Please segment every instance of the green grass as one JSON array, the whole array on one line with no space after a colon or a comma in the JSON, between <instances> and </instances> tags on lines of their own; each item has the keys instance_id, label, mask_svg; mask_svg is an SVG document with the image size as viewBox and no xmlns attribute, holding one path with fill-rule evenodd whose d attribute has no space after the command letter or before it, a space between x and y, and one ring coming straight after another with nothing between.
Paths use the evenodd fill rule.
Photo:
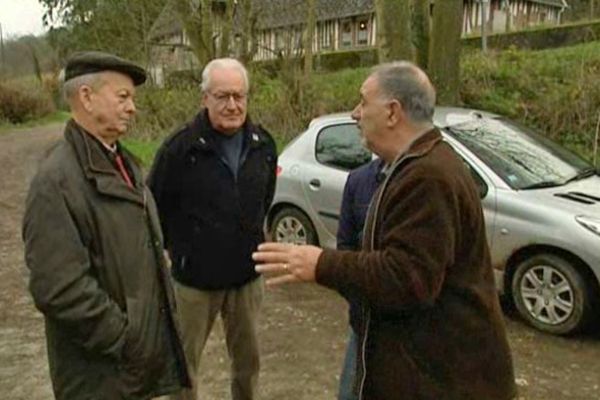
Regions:
<instances>
[{"instance_id":1,"label":"green grass","mask_svg":"<svg viewBox=\"0 0 600 400\"><path fill-rule=\"evenodd\" d=\"M128 150L132 152L135 156L139 158L142 163L144 167L150 167L153 161L155 154L163 140L151 140L132 138L126 138L120 141Z\"/></svg>"},{"instance_id":2,"label":"green grass","mask_svg":"<svg viewBox=\"0 0 600 400\"><path fill-rule=\"evenodd\" d=\"M6 133L10 131L20 130L55 123L64 123L69 119L70 115L68 112L62 111L57 111L42 118L28 121L22 124L13 124L0 122L0 133Z\"/></svg>"},{"instance_id":3,"label":"green grass","mask_svg":"<svg viewBox=\"0 0 600 400\"><path fill-rule=\"evenodd\" d=\"M121 139L121 143L139 159L144 167L149 168L153 161L156 152L162 143L161 139L148 140L148 139L129 138ZM282 153L281 152L287 143L277 137L275 139L278 153Z\"/></svg>"}]
</instances>

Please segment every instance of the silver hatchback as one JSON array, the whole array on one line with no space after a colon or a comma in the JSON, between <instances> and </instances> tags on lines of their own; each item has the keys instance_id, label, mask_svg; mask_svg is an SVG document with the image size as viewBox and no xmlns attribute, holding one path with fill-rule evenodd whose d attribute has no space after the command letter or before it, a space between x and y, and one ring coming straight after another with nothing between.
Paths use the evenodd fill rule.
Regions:
<instances>
[{"instance_id":1,"label":"silver hatchback","mask_svg":"<svg viewBox=\"0 0 600 400\"><path fill-rule=\"evenodd\" d=\"M490 113L460 108L436 108L434 123L442 131L444 138L463 159L479 188L486 221L487 235L499 291L509 296L524 319L538 329L557 334L568 334L582 328L599 313L600 295L600 177L593 166L576 155L530 130L504 118ZM372 154L362 147L357 126L348 114L335 114L314 119L306 131L295 138L280 155L276 194L267 222L275 240L300 244L312 244L334 248L342 194L349 170L360 166L372 159Z\"/></svg>"}]
</instances>

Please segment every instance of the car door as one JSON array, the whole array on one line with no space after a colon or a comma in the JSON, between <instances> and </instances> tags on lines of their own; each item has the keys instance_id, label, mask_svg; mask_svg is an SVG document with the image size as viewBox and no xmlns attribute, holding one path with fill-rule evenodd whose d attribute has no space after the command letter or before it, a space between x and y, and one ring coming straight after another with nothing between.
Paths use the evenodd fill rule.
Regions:
<instances>
[{"instance_id":1,"label":"car door","mask_svg":"<svg viewBox=\"0 0 600 400\"><path fill-rule=\"evenodd\" d=\"M303 183L304 192L312 210L312 214L318 216L315 222L317 231L326 233L327 238L321 238L321 243L326 246L333 246L338 225L342 195L348 172L370 161L373 157L370 151L364 148L361 143L360 133L355 123L337 123L322 127L316 136L314 144L314 153L316 162L310 165L304 170Z\"/></svg>"}]
</instances>

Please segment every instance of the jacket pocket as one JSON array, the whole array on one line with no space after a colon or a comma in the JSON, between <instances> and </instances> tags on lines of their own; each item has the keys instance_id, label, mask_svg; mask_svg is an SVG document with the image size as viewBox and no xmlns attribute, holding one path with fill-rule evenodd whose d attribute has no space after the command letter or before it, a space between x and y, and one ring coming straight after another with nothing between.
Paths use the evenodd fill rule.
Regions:
<instances>
[{"instance_id":1,"label":"jacket pocket","mask_svg":"<svg viewBox=\"0 0 600 400\"><path fill-rule=\"evenodd\" d=\"M132 395L145 392L147 387L152 385L154 380L159 377L155 376L162 370L163 357L159 357L163 348L160 337L158 310L154 310L154 315L149 304L144 304L141 300L128 297L126 300L128 321L126 337L121 364L119 366L119 370L124 393Z\"/></svg>"}]
</instances>

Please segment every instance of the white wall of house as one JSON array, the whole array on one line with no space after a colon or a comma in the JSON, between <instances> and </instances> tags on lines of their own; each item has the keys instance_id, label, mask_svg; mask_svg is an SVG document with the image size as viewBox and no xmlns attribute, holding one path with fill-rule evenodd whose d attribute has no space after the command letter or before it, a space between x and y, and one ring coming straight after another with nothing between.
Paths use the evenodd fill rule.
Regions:
<instances>
[{"instance_id":1,"label":"white wall of house","mask_svg":"<svg viewBox=\"0 0 600 400\"><path fill-rule=\"evenodd\" d=\"M341 51L355 50L374 47L377 42L377 24L374 12L366 14L336 19L317 21L312 46L313 54ZM561 9L526 0L512 0L508 2L501 0L489 0L486 19L490 33L506 32L508 26L510 30L518 30L540 24L550 25L560 23ZM154 62L152 68L161 71L154 73L156 81L162 80L165 71L198 68L197 61L189 49L189 42L186 36L181 33L175 33L161 39L162 45L157 47L153 55ZM303 54L302 25L260 30L256 35L258 45L254 60L266 60L275 59L280 51L289 54ZM477 34L481 33L481 3L477 0L465 1L463 35ZM216 19L213 23L217 25L221 22Z\"/></svg>"}]
</instances>

